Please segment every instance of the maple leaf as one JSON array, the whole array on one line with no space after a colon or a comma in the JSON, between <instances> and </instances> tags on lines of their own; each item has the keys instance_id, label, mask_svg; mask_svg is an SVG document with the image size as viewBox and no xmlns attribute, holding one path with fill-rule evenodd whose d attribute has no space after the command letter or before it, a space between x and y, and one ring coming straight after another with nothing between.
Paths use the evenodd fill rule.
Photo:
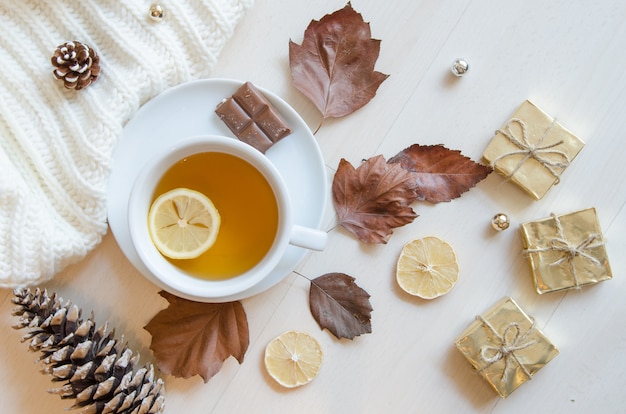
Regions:
<instances>
[{"instance_id":1,"label":"maple leaf","mask_svg":"<svg viewBox=\"0 0 626 414\"><path fill-rule=\"evenodd\" d=\"M188 378L195 375L200 375L205 383L220 370L225 359L232 355L241 364L249 344L249 334L246 314L240 302L216 303L203 303L186 300L161 290L160 295L168 300L169 306L157 314L144 328L152 335L151 347L157 360L157 365L162 372L178 377Z\"/></svg>"},{"instance_id":2,"label":"maple leaf","mask_svg":"<svg viewBox=\"0 0 626 414\"><path fill-rule=\"evenodd\" d=\"M365 243L386 243L391 235L393 228L400 227L413 221L418 216L409 205L418 198L416 187L416 177L412 172L402 168L400 164L387 164L381 154L364 161L356 170L346 159L341 159L333 180L332 188L333 202L338 216L339 224L351 232L361 241Z\"/></svg>"},{"instance_id":3,"label":"maple leaf","mask_svg":"<svg viewBox=\"0 0 626 414\"><path fill-rule=\"evenodd\" d=\"M459 197L489 175L493 171L490 167L477 163L462 155L460 151L448 149L442 145L423 146L415 143L388 160L388 163L399 163L402 167L415 173L417 181L418 200L432 202L430 203L446 202Z\"/></svg>"},{"instance_id":4,"label":"maple leaf","mask_svg":"<svg viewBox=\"0 0 626 414\"><path fill-rule=\"evenodd\" d=\"M342 273L330 273L312 280L309 295L309 302L312 315L322 329L326 328L339 339L344 338L352 339L356 336L367 333L371 333L371 313L373 309L369 301L370 295L363 289L356 284L354 278Z\"/></svg>"},{"instance_id":5,"label":"maple leaf","mask_svg":"<svg viewBox=\"0 0 626 414\"><path fill-rule=\"evenodd\" d=\"M326 15L318 21L312 20L305 31L302 45L289 41L289 60L294 86L314 103L324 118L345 116L364 106L374 97L379 86L389 76L373 70L380 51L380 40L372 39L369 23L364 22L361 14L355 11L349 2L344 8Z\"/></svg>"}]
</instances>

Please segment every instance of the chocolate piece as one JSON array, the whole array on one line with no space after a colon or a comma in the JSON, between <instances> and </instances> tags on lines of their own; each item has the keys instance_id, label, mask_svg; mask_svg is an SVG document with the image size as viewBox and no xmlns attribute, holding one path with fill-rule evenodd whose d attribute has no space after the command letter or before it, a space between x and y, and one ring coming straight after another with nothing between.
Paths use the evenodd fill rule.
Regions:
<instances>
[{"instance_id":1,"label":"chocolate piece","mask_svg":"<svg viewBox=\"0 0 626 414\"><path fill-rule=\"evenodd\" d=\"M230 97L219 103L215 110L216 114L220 117L238 139L254 147L263 153L281 139L292 133L291 128L265 96L250 82L246 82Z\"/></svg>"}]
</instances>

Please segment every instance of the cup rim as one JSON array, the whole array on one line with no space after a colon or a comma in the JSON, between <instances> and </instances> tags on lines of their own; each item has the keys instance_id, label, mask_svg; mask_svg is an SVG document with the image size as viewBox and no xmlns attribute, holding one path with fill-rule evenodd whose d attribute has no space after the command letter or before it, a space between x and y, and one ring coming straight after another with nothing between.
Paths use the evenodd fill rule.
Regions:
<instances>
[{"instance_id":1,"label":"cup rim","mask_svg":"<svg viewBox=\"0 0 626 414\"><path fill-rule=\"evenodd\" d=\"M288 190L279 172L267 157L255 148L234 138L217 135L196 135L178 140L155 155L141 168L132 185L127 210L130 239L141 261L150 272L149 278L166 291L191 300L216 301L245 291L261 281L277 266L285 251L289 242L289 230L292 224L292 216ZM224 152L237 156L256 167L264 176L272 188L280 211L276 235L268 253L251 269L239 275L223 280L207 280L188 274L165 259L151 241L147 224L147 217L155 187L168 167L186 156L196 153L210 151ZM206 146L208 151L201 151Z\"/></svg>"}]
</instances>

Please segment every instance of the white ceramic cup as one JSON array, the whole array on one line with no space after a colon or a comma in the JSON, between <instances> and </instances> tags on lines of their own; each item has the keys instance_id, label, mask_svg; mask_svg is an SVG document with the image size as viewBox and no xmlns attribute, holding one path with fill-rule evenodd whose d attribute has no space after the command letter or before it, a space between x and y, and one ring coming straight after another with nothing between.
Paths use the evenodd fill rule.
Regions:
<instances>
[{"instance_id":1,"label":"white ceramic cup","mask_svg":"<svg viewBox=\"0 0 626 414\"><path fill-rule=\"evenodd\" d=\"M309 249L323 250L326 244L327 233L317 229L308 228L294 224L291 204L287 188L279 172L266 156L252 147L236 139L219 136L209 135L186 138L175 143L154 157L143 167L133 183L128 204L128 222L131 241L141 261L149 271L148 278L168 292L187 299L206 302L222 302L235 295L240 295L248 289L262 281L277 266L289 244ZM267 254L251 269L239 275L221 280L205 280L187 273L164 258L151 241L148 226L148 213L154 197L155 188L163 175L170 167L182 159L191 155L204 152L219 152L231 154L246 161L260 171L272 188L277 202L278 210L278 225L274 241Z\"/></svg>"}]
</instances>

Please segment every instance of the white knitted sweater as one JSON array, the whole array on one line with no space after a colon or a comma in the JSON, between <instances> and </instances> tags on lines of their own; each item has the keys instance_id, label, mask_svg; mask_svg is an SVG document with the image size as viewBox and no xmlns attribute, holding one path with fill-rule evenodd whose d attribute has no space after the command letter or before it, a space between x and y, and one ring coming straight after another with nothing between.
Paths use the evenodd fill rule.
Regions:
<instances>
[{"instance_id":1,"label":"white knitted sweater","mask_svg":"<svg viewBox=\"0 0 626 414\"><path fill-rule=\"evenodd\" d=\"M168 88L185 81L210 75L220 51L253 0L161 0L167 13L161 22L155 23L147 18L151 0L0 0L0 288L39 283L49 279L66 266L78 261L98 245L107 230L105 193L112 151L124 125L143 103ZM57 46L69 40L77 40L92 47L100 55L101 76L90 86L80 91L66 90L61 82L53 77L50 59Z\"/></svg>"}]
</instances>

